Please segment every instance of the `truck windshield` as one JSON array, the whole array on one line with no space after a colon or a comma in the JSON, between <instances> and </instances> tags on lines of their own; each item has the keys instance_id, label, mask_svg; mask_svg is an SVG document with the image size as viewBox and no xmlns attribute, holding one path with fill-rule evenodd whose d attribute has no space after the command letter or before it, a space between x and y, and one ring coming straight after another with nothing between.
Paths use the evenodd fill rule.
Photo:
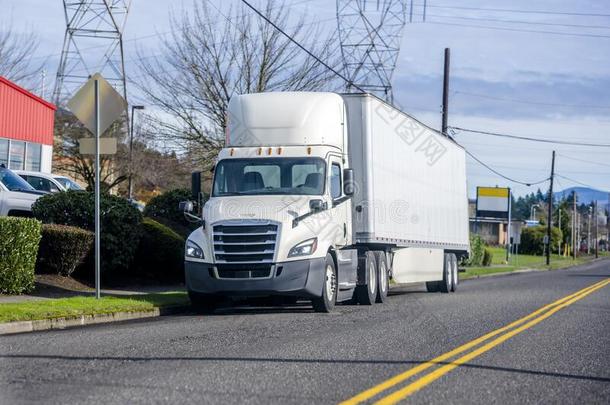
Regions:
<instances>
[{"instance_id":1,"label":"truck windshield","mask_svg":"<svg viewBox=\"0 0 610 405\"><path fill-rule=\"evenodd\" d=\"M288 195L320 195L324 193L325 175L325 162L319 158L258 158L254 159L228 159L222 160L216 165L213 189L213 196L260 195L283 194Z\"/></svg>"},{"instance_id":2,"label":"truck windshield","mask_svg":"<svg viewBox=\"0 0 610 405\"><path fill-rule=\"evenodd\" d=\"M0 167L0 182L10 191L29 191L36 190L22 178L10 170L4 167Z\"/></svg>"}]
</instances>

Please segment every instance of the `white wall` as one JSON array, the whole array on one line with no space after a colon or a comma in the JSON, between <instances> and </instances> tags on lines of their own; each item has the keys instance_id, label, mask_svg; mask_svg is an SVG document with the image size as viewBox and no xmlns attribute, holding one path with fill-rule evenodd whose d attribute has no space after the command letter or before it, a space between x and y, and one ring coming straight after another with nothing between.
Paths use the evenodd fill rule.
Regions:
<instances>
[{"instance_id":1,"label":"white wall","mask_svg":"<svg viewBox=\"0 0 610 405\"><path fill-rule=\"evenodd\" d=\"M52 145L42 145L41 156L41 172L51 173L52 169L52 161L53 149Z\"/></svg>"}]
</instances>

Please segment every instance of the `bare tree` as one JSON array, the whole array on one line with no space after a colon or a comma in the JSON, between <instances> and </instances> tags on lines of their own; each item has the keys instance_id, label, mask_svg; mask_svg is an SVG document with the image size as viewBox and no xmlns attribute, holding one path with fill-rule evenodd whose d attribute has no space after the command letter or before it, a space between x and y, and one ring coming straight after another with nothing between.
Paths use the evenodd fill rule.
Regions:
<instances>
[{"instance_id":1,"label":"bare tree","mask_svg":"<svg viewBox=\"0 0 610 405\"><path fill-rule=\"evenodd\" d=\"M38 39L34 33L20 34L14 32L11 24L7 25L0 25L0 75L12 81L17 82L27 87L31 87L34 77L39 74L44 64L45 63L33 64L33 55L38 47Z\"/></svg>"},{"instance_id":2,"label":"bare tree","mask_svg":"<svg viewBox=\"0 0 610 405\"><path fill-rule=\"evenodd\" d=\"M194 2L192 11L184 12L180 17L172 16L172 25L177 28L162 44L162 58L151 58L140 54L141 79L139 86L150 103L158 108L161 113L153 116L159 139L172 143L174 147L193 152L201 158L199 164L207 167L224 141L223 135L226 124L226 112L229 100L235 94L271 91L295 91L333 89L334 76L313 58L304 53L288 39L258 16L243 8L231 9L226 14L217 9L213 12L205 2ZM305 17L290 15L288 7L282 2L269 0L263 12L265 16L327 63L337 64L334 38L330 35L323 35L317 26L306 22Z\"/></svg>"},{"instance_id":3,"label":"bare tree","mask_svg":"<svg viewBox=\"0 0 610 405\"><path fill-rule=\"evenodd\" d=\"M93 136L72 113L59 108L55 117L54 142L54 169L69 174L77 179L83 180L87 185L87 189L93 190L95 183L95 169L93 156L79 154L79 139ZM101 186L104 191L111 190L128 179L128 153L127 146L121 141L125 136L123 123L119 119L105 132L105 136L118 138L116 155L100 155L100 168Z\"/></svg>"}]
</instances>

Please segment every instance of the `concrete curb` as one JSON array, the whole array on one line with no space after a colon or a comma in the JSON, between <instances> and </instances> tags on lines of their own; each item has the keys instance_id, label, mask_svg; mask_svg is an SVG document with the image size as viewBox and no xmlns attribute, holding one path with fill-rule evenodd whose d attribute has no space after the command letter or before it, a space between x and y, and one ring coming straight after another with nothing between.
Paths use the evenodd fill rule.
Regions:
<instances>
[{"instance_id":1,"label":"concrete curb","mask_svg":"<svg viewBox=\"0 0 610 405\"><path fill-rule=\"evenodd\" d=\"M107 323L155 317L183 312L189 308L189 306L171 306L173 307L157 308L146 311L118 312L102 314L84 315L68 318L58 318L27 321L20 321L4 323L0 323L0 335L5 335L59 329L64 329L74 327Z\"/></svg>"}]
</instances>

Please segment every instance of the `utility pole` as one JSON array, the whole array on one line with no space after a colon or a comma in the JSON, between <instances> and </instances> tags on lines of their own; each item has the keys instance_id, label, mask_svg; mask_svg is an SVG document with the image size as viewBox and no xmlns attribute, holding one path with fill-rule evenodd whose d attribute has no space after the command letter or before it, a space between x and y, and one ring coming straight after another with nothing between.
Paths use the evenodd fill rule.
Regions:
<instances>
[{"instance_id":1,"label":"utility pole","mask_svg":"<svg viewBox=\"0 0 610 405\"><path fill-rule=\"evenodd\" d=\"M444 69L443 92L442 119L442 133L447 137L448 115L448 109L449 87L450 63L450 49L445 47L444 56Z\"/></svg>"},{"instance_id":2,"label":"utility pole","mask_svg":"<svg viewBox=\"0 0 610 405\"><path fill-rule=\"evenodd\" d=\"M551 242L552 220L553 198L554 167L555 169L555 150L552 153L552 164L551 169L550 182L548 202L547 230L547 239L546 264L547 266L550 265Z\"/></svg>"},{"instance_id":3,"label":"utility pole","mask_svg":"<svg viewBox=\"0 0 610 405\"><path fill-rule=\"evenodd\" d=\"M508 211L507 232L507 239L506 246L507 244L506 255L506 259L507 263L509 262L511 251L511 233L512 201L512 193L510 188L509 187L508 200Z\"/></svg>"},{"instance_id":4,"label":"utility pole","mask_svg":"<svg viewBox=\"0 0 610 405\"><path fill-rule=\"evenodd\" d=\"M562 236L560 240L559 239L558 249L558 253L561 257L562 256L562 252L561 247L562 249L563 236L564 236L562 232ZM561 232L561 207L559 207L558 210L558 227L560 230Z\"/></svg>"},{"instance_id":5,"label":"utility pole","mask_svg":"<svg viewBox=\"0 0 610 405\"><path fill-rule=\"evenodd\" d=\"M589 205L589 221L587 221L587 254L590 255L591 253L591 220L593 217L593 205Z\"/></svg>"},{"instance_id":6,"label":"utility pole","mask_svg":"<svg viewBox=\"0 0 610 405\"><path fill-rule=\"evenodd\" d=\"M594 203L594 207L595 227L595 258L599 258L598 243L598 213L597 200L595 200Z\"/></svg>"},{"instance_id":7,"label":"utility pole","mask_svg":"<svg viewBox=\"0 0 610 405\"><path fill-rule=\"evenodd\" d=\"M573 204L572 225L572 252L573 258L575 261L576 257L576 214L577 216L576 209L576 203L577 195L575 191L573 193Z\"/></svg>"}]
</instances>

